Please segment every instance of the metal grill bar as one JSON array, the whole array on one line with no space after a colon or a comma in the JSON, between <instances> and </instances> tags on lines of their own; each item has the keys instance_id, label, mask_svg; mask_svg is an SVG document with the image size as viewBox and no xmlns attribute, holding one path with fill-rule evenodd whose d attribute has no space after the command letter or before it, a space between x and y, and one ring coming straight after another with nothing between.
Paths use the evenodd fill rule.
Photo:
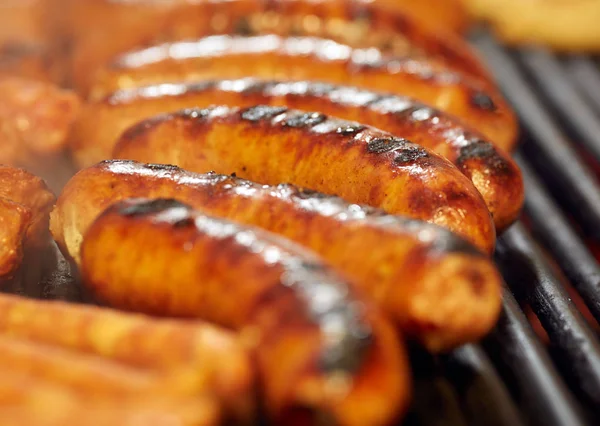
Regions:
<instances>
[{"instance_id":1,"label":"metal grill bar","mask_svg":"<svg viewBox=\"0 0 600 426\"><path fill-rule=\"evenodd\" d=\"M596 180L571 147L560 130L554 123L554 119L546 110L543 104L536 95L509 54L495 43L489 36L484 36L474 41L493 71L501 87L517 111L525 127L535 137L522 147L541 169L547 179L569 205L577 207L571 210L588 234L600 240L600 189Z\"/></svg>"},{"instance_id":2,"label":"metal grill bar","mask_svg":"<svg viewBox=\"0 0 600 426\"><path fill-rule=\"evenodd\" d=\"M597 64L588 58L580 56L576 56L568 59L566 65L570 75L572 76L572 80L578 85L582 93L587 97L588 101L594 105L596 109L600 111L600 71Z\"/></svg>"},{"instance_id":3,"label":"metal grill bar","mask_svg":"<svg viewBox=\"0 0 600 426\"><path fill-rule=\"evenodd\" d=\"M559 426L570 425L577 426L586 424L581 409L567 388L554 367L550 358L531 328L518 304L509 290L505 289L503 293L503 311L498 324L493 332L483 344L496 365L501 366L504 379L509 383L524 413L528 415L528 423L550 426Z\"/></svg>"},{"instance_id":4,"label":"metal grill bar","mask_svg":"<svg viewBox=\"0 0 600 426\"><path fill-rule=\"evenodd\" d=\"M518 53L522 62L539 83L544 92L550 99L553 105L568 121L573 131L581 137L581 141L589 151L593 153L600 160L600 122L569 78L566 71L556 57L545 50L535 49L527 49Z\"/></svg>"},{"instance_id":5,"label":"metal grill bar","mask_svg":"<svg viewBox=\"0 0 600 426\"><path fill-rule=\"evenodd\" d=\"M450 378L457 390L463 409L471 424L484 424L488 426L519 426L524 424L514 404L491 362L483 350L478 345L465 345L443 358L443 364L446 376Z\"/></svg>"},{"instance_id":6,"label":"metal grill bar","mask_svg":"<svg viewBox=\"0 0 600 426\"><path fill-rule=\"evenodd\" d=\"M517 154L516 159L523 173L527 197L525 203L526 212L532 220L532 226L536 234L552 254L559 265L586 303L596 320L600 322L600 267L593 256L575 232L570 226L566 217L556 206L541 182L521 156Z\"/></svg>"},{"instance_id":7,"label":"metal grill bar","mask_svg":"<svg viewBox=\"0 0 600 426\"><path fill-rule=\"evenodd\" d=\"M554 344L558 360L570 378L575 379L572 384L581 396L592 406L600 406L600 344L595 335L573 303L558 279L554 276L542 254L529 233L522 224L516 224L503 235L497 250L497 258L502 269L513 292L528 301Z\"/></svg>"}]
</instances>

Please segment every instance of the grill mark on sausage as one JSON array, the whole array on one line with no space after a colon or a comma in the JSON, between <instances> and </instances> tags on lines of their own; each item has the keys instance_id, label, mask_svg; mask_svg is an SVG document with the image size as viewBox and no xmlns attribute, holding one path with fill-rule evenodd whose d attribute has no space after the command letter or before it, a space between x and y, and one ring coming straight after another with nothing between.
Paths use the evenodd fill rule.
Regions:
<instances>
[{"instance_id":1,"label":"grill mark on sausage","mask_svg":"<svg viewBox=\"0 0 600 426\"><path fill-rule=\"evenodd\" d=\"M292 127L294 128L311 127L322 123L327 120L327 116L321 113L313 112L304 113L292 115L291 117L288 117L282 122L284 126Z\"/></svg>"},{"instance_id":2,"label":"grill mark on sausage","mask_svg":"<svg viewBox=\"0 0 600 426\"><path fill-rule=\"evenodd\" d=\"M288 110L286 107L274 106L262 105L258 105L253 107L247 108L241 111L241 116L243 120L254 122L258 121L272 118L286 112Z\"/></svg>"}]
</instances>

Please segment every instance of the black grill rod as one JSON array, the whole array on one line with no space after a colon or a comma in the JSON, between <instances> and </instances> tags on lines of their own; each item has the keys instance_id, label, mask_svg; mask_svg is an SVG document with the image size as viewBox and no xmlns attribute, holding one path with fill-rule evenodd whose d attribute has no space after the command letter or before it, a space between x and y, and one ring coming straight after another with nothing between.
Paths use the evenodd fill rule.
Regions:
<instances>
[{"instance_id":1,"label":"black grill rod","mask_svg":"<svg viewBox=\"0 0 600 426\"><path fill-rule=\"evenodd\" d=\"M519 51L519 57L521 61L540 85L544 93L550 99L554 106L568 121L580 141L596 158L600 160L600 120L579 93L569 78L568 74L553 54L545 50L532 48Z\"/></svg>"},{"instance_id":2,"label":"black grill rod","mask_svg":"<svg viewBox=\"0 0 600 426\"><path fill-rule=\"evenodd\" d=\"M561 212L545 189L542 183L521 155L517 154L515 158L521 169L523 174L527 196L525 202L525 209L532 222L532 227L536 235L553 255L555 260L580 294L596 320L600 323L600 267L594 257L570 225L565 215Z\"/></svg>"},{"instance_id":3,"label":"black grill rod","mask_svg":"<svg viewBox=\"0 0 600 426\"><path fill-rule=\"evenodd\" d=\"M531 141L533 154L540 159L536 164L544 168L545 173L572 207L573 213L589 235L600 240L600 188L597 181L593 175L570 146L563 135L555 124L553 119L545 109L511 57L505 50L497 45L489 35L483 35L474 41L493 71L501 87L519 114L525 126L535 138Z\"/></svg>"},{"instance_id":4,"label":"black grill rod","mask_svg":"<svg viewBox=\"0 0 600 426\"><path fill-rule=\"evenodd\" d=\"M590 103L594 105L596 109L600 112L600 70L597 64L593 62L590 58L583 56L574 56L567 59L566 66L573 82L579 86L580 90L587 98Z\"/></svg>"},{"instance_id":5,"label":"black grill rod","mask_svg":"<svg viewBox=\"0 0 600 426\"><path fill-rule=\"evenodd\" d=\"M569 297L559 280L554 276L541 251L523 225L518 222L505 232L498 245L496 257L513 292L527 300L546 331L562 366L562 370L572 376L569 382L592 407L600 407L600 344L596 336Z\"/></svg>"},{"instance_id":6,"label":"black grill rod","mask_svg":"<svg viewBox=\"0 0 600 426\"><path fill-rule=\"evenodd\" d=\"M581 426L586 424L581 408L558 374L548 354L533 331L510 290L503 288L503 310L497 326L485 340L484 345L490 356L498 366L502 368L503 376L516 394L517 400L529 424L548 426L562 426L566 425Z\"/></svg>"},{"instance_id":7,"label":"black grill rod","mask_svg":"<svg viewBox=\"0 0 600 426\"><path fill-rule=\"evenodd\" d=\"M463 411L472 424L486 424L486 426L520 426L524 425L523 421L504 384L499 377L489 358L480 346L471 344L460 347L449 354L441 357L442 363L446 376L450 378L457 391Z\"/></svg>"}]
</instances>

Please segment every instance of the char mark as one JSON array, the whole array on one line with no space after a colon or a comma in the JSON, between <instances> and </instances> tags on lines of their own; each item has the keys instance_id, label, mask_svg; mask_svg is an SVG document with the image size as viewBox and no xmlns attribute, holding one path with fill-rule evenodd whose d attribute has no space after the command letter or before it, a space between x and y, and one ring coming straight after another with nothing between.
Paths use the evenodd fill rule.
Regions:
<instances>
[{"instance_id":1,"label":"char mark","mask_svg":"<svg viewBox=\"0 0 600 426\"><path fill-rule=\"evenodd\" d=\"M287 118L283 123L286 126L294 128L311 127L322 123L327 120L327 116L321 113L313 112L315 113L304 113Z\"/></svg>"},{"instance_id":2,"label":"char mark","mask_svg":"<svg viewBox=\"0 0 600 426\"><path fill-rule=\"evenodd\" d=\"M256 122L262 120L269 119L286 112L288 109L285 107L262 105L258 105L242 110L241 115L242 119L253 122Z\"/></svg>"},{"instance_id":3,"label":"char mark","mask_svg":"<svg viewBox=\"0 0 600 426\"><path fill-rule=\"evenodd\" d=\"M121 216L132 217L144 216L162 212L174 208L183 208L191 210L189 206L174 199L154 199L156 200L143 201L139 201L132 203L123 203L116 208Z\"/></svg>"}]
</instances>

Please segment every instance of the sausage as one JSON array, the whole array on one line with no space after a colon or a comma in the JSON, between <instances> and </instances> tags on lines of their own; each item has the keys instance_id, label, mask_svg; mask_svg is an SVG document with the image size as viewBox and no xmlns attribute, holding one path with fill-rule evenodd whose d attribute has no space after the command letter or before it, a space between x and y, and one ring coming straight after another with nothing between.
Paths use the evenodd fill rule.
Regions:
<instances>
[{"instance_id":1,"label":"sausage","mask_svg":"<svg viewBox=\"0 0 600 426\"><path fill-rule=\"evenodd\" d=\"M98 71L90 92L92 99L97 99L115 90L167 82L192 81L220 78L254 77L272 79L316 80L337 84L345 84L363 88L412 97L424 103L458 117L500 146L512 146L516 137L517 126L514 114L496 89L486 88L471 80L462 78L457 74L435 66L429 61L406 57L384 58L382 53L374 48L366 50L356 49L324 39L310 38L283 38L270 35L255 37L239 37L215 36L189 42L167 43L121 55L109 66Z\"/></svg>"},{"instance_id":2,"label":"sausage","mask_svg":"<svg viewBox=\"0 0 600 426\"><path fill-rule=\"evenodd\" d=\"M55 197L42 179L22 169L8 166L0 165L0 197L18 204L24 207L30 211L30 220L26 226L26 243L33 248L45 246L49 241L48 222L49 224L49 214L55 202Z\"/></svg>"},{"instance_id":3,"label":"sausage","mask_svg":"<svg viewBox=\"0 0 600 426\"><path fill-rule=\"evenodd\" d=\"M451 32L422 23L403 11L407 7L381 7L380 2L366 2L343 0L294 0L267 2L262 0L228 0L206 1L182 0L165 2L147 1L126 3L103 0L91 1L75 1L71 9L71 24L74 33L72 43L75 47L73 55L73 77L76 87L84 88L90 83L89 78L97 68L109 62L116 54L159 41L174 41L220 34L236 34L253 35L266 34L315 36L328 38L360 48L378 47L390 54L401 56L409 54L430 58L462 73L487 82L492 81L489 73L463 40Z\"/></svg>"},{"instance_id":4,"label":"sausage","mask_svg":"<svg viewBox=\"0 0 600 426\"><path fill-rule=\"evenodd\" d=\"M344 119L356 121L379 128L423 146L448 159L464 174L469 177L484 199L499 232L509 226L518 216L523 203L524 193L522 177L518 166L508 155L475 131L468 129L451 116L406 97L387 95L351 87L307 82L283 82L277 81L263 82L251 79L181 84L165 84L115 92L108 97L86 105L73 126L69 145L73 152L80 152L93 147L103 152L103 156L108 157L113 145L124 130L139 121L157 114L192 107L206 107L216 104L245 107L256 105L286 106L297 109L317 111Z\"/></svg>"},{"instance_id":5,"label":"sausage","mask_svg":"<svg viewBox=\"0 0 600 426\"><path fill-rule=\"evenodd\" d=\"M183 110L177 113L160 115L139 123L125 131L115 147L112 157L147 162L159 162L173 164L195 172L237 173L241 176L265 184L287 182L326 193L338 195L350 201L380 207L390 213L405 215L444 226L464 237L488 253L493 250L495 239L494 226L484 201L468 179L449 162L424 148L376 129L352 122L329 118L323 114L293 110L282 107L257 106L244 109L222 107Z\"/></svg>"},{"instance_id":6,"label":"sausage","mask_svg":"<svg viewBox=\"0 0 600 426\"><path fill-rule=\"evenodd\" d=\"M348 203L339 198L300 189L291 185L270 186L257 184L238 178L214 174L198 175L172 166L146 165L129 161L112 160L78 172L65 187L51 216L51 230L62 251L80 265L80 245L87 230L96 217L111 204L129 197L176 198L207 214L262 228L284 236L315 251L340 271L352 277L357 286L376 301L406 334L436 353L479 338L493 326L500 310L501 280L492 263L464 241L442 228L402 217L388 215L377 209Z\"/></svg>"},{"instance_id":7,"label":"sausage","mask_svg":"<svg viewBox=\"0 0 600 426\"><path fill-rule=\"evenodd\" d=\"M3 143L0 155L0 163L28 167L47 162L61 154L66 145L69 132L79 110L80 104L78 97L72 92L58 88L52 84L45 83L18 77L0 77L0 91L2 95L0 102L0 132Z\"/></svg>"},{"instance_id":8,"label":"sausage","mask_svg":"<svg viewBox=\"0 0 600 426\"><path fill-rule=\"evenodd\" d=\"M0 77L18 77L27 78L47 83L51 83L57 79L58 68L44 47L38 44L13 42L9 43L0 44Z\"/></svg>"},{"instance_id":9,"label":"sausage","mask_svg":"<svg viewBox=\"0 0 600 426\"><path fill-rule=\"evenodd\" d=\"M142 401L128 401L125 405L121 399L113 398L106 400L92 400L72 389L34 377L12 371L3 365L0 369L0 423L4 426L60 426L82 424L89 426L170 426L174 424L181 426L215 426L219 424L218 409L210 399L201 397L173 400L163 397L152 397L145 395Z\"/></svg>"},{"instance_id":10,"label":"sausage","mask_svg":"<svg viewBox=\"0 0 600 426\"><path fill-rule=\"evenodd\" d=\"M238 330L245 342L254 350L268 414L283 425L299 415L298 410L309 410L312 415L330 417L338 425L388 425L406 406L408 395L408 374L405 355L390 324L369 304L361 302L348 283L313 255L302 248L264 231L203 215L173 199L122 201L112 206L93 223L85 234L81 252L83 282L98 299L116 307L161 315L201 318Z\"/></svg>"},{"instance_id":11,"label":"sausage","mask_svg":"<svg viewBox=\"0 0 600 426\"><path fill-rule=\"evenodd\" d=\"M174 400L195 398L201 404L203 394L208 393L218 400L229 416L248 419L253 412L253 375L247 354L231 333L208 324L154 319L140 315L125 314L110 310L58 302L43 302L7 295L0 295L0 360L3 368L70 389L89 398L100 400L118 399L123 402L144 395L148 398L160 396Z\"/></svg>"},{"instance_id":12,"label":"sausage","mask_svg":"<svg viewBox=\"0 0 600 426\"><path fill-rule=\"evenodd\" d=\"M22 205L9 200L5 198L0 197L0 240L2 243L0 246L0 285L14 277L15 273L18 269L23 258L23 244L25 240L25 236L31 220L31 210Z\"/></svg>"}]
</instances>

